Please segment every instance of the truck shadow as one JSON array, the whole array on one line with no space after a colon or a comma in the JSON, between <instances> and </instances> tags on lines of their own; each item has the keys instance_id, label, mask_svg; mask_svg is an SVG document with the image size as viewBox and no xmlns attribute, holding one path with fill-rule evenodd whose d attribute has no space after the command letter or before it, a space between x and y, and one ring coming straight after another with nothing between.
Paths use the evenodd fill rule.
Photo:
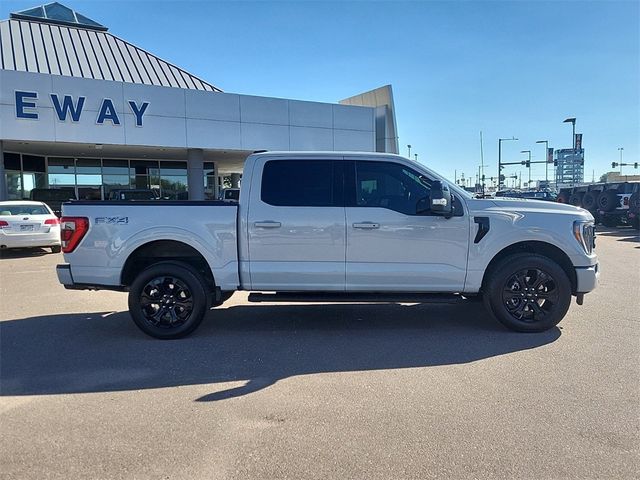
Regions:
<instances>
[{"instance_id":1,"label":"truck shadow","mask_svg":"<svg viewBox=\"0 0 640 480\"><path fill-rule=\"evenodd\" d=\"M636 243L640 242L640 232L632 227L625 227L615 228L599 227L596 232L597 236L601 236L612 237L617 238L617 241L630 242ZM597 244L597 237L596 238L596 246Z\"/></svg>"},{"instance_id":2,"label":"truck shadow","mask_svg":"<svg viewBox=\"0 0 640 480\"><path fill-rule=\"evenodd\" d=\"M396 369L461 364L538 347L554 342L561 334L558 328L539 334L520 334L507 331L485 314L479 303L458 305L344 304L314 305L240 305L214 309L194 336L176 341L160 341L144 336L133 324L127 312L53 315L8 321L0 323L2 346L0 353L0 395L38 395L119 391L226 382L247 382L242 386L222 391L214 386L211 393L196 400L213 401L250 394L291 376L322 373Z\"/></svg>"}]
</instances>

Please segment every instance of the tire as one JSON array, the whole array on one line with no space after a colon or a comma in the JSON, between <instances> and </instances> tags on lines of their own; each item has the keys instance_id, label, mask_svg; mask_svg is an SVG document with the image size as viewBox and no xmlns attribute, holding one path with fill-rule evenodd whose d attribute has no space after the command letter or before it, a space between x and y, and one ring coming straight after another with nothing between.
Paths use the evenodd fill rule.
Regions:
<instances>
[{"instance_id":1,"label":"tire","mask_svg":"<svg viewBox=\"0 0 640 480\"><path fill-rule=\"evenodd\" d=\"M640 192L636 191L637 192L633 193L629 199L629 211L637 215L640 214Z\"/></svg>"},{"instance_id":2,"label":"tire","mask_svg":"<svg viewBox=\"0 0 640 480\"><path fill-rule=\"evenodd\" d=\"M61 251L61 247L60 245L56 245L51 247L51 252L55 254L60 253Z\"/></svg>"},{"instance_id":3,"label":"tire","mask_svg":"<svg viewBox=\"0 0 640 480\"><path fill-rule=\"evenodd\" d=\"M617 191L613 190L605 190L598 196L597 203L599 209L605 212L613 211L618 205L619 201L617 195Z\"/></svg>"},{"instance_id":4,"label":"tire","mask_svg":"<svg viewBox=\"0 0 640 480\"><path fill-rule=\"evenodd\" d=\"M199 326L207 310L207 293L206 284L200 273L185 263L174 261L167 261L154 264L142 271L135 279L130 288L128 300L130 314L135 324L147 335L160 339L175 339L187 336Z\"/></svg>"},{"instance_id":5,"label":"tire","mask_svg":"<svg viewBox=\"0 0 640 480\"><path fill-rule=\"evenodd\" d=\"M569 199L568 203L574 206L578 206L578 207L582 205L584 195L586 195L582 192L577 192L572 194L569 198Z\"/></svg>"},{"instance_id":6,"label":"tire","mask_svg":"<svg viewBox=\"0 0 640 480\"><path fill-rule=\"evenodd\" d=\"M570 306L572 289L568 276L558 264L546 257L535 254L522 253L508 256L501 260L492 271L483 288L483 297L486 309L500 322L509 329L520 332L542 332L554 327L563 319Z\"/></svg>"},{"instance_id":7,"label":"tire","mask_svg":"<svg viewBox=\"0 0 640 480\"><path fill-rule=\"evenodd\" d=\"M582 207L586 209L591 211L596 209L597 207L597 202L598 192L597 192L590 191L585 193L582 199Z\"/></svg>"}]
</instances>

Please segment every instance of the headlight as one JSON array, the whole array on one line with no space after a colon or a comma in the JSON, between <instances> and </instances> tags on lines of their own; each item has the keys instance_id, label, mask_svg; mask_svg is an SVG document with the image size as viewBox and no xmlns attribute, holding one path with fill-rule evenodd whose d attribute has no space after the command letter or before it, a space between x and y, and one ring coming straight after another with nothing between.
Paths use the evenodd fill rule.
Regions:
<instances>
[{"instance_id":1,"label":"headlight","mask_svg":"<svg viewBox=\"0 0 640 480\"><path fill-rule=\"evenodd\" d=\"M595 227L593 221L574 221L573 226L573 232L574 236L583 248L587 254L591 254L595 246Z\"/></svg>"}]
</instances>

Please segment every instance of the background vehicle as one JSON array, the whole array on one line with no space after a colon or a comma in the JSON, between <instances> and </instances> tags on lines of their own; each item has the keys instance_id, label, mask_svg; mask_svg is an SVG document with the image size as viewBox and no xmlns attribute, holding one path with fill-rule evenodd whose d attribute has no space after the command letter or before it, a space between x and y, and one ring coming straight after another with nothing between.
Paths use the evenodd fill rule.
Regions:
<instances>
[{"instance_id":1,"label":"background vehicle","mask_svg":"<svg viewBox=\"0 0 640 480\"><path fill-rule=\"evenodd\" d=\"M52 189L40 188L35 188L30 191L30 200L42 202L48 205L55 215L60 216L61 214L61 207L62 203L71 200L76 200L77 198L74 188L61 188Z\"/></svg>"},{"instance_id":2,"label":"background vehicle","mask_svg":"<svg viewBox=\"0 0 640 480\"><path fill-rule=\"evenodd\" d=\"M219 199L222 200L238 202L239 201L240 193L240 189L238 188L225 188L220 192Z\"/></svg>"},{"instance_id":3,"label":"background vehicle","mask_svg":"<svg viewBox=\"0 0 640 480\"><path fill-rule=\"evenodd\" d=\"M545 190L541 191L530 191L508 190L496 192L495 197L522 198L540 200L547 201L551 201L555 202L557 197L553 192Z\"/></svg>"},{"instance_id":4,"label":"background vehicle","mask_svg":"<svg viewBox=\"0 0 640 480\"><path fill-rule=\"evenodd\" d=\"M0 249L42 247L51 248L52 254L61 252L60 227L60 220L45 203L32 201L2 201L0 205Z\"/></svg>"},{"instance_id":5,"label":"background vehicle","mask_svg":"<svg viewBox=\"0 0 640 480\"><path fill-rule=\"evenodd\" d=\"M108 200L112 201L115 200L157 200L158 197L155 191L151 189L118 189L114 190L111 190L109 194Z\"/></svg>"},{"instance_id":6,"label":"background vehicle","mask_svg":"<svg viewBox=\"0 0 640 480\"><path fill-rule=\"evenodd\" d=\"M637 225L637 207L630 209L632 195L636 193L635 200L640 190L640 182L622 182L604 183L599 183L580 185L573 187L561 188L558 195L557 202L566 203L587 209L592 213L597 222L609 227L631 224Z\"/></svg>"},{"instance_id":7,"label":"background vehicle","mask_svg":"<svg viewBox=\"0 0 640 480\"><path fill-rule=\"evenodd\" d=\"M587 211L559 203L473 198L422 165L395 155L364 153L257 153L246 159L241 202L73 202L64 205L62 238L66 264L57 266L59 281L68 288L128 290L129 309L135 323L147 334L160 338L178 338L195 330L210 305L222 303L237 289L276 294L252 293L249 300L310 299L363 299L370 301L423 301L437 294L459 299L481 294L489 312L509 328L520 331L540 331L553 327L564 317L573 294L581 304L584 294L597 286L598 266L594 248L593 218Z\"/></svg>"}]
</instances>

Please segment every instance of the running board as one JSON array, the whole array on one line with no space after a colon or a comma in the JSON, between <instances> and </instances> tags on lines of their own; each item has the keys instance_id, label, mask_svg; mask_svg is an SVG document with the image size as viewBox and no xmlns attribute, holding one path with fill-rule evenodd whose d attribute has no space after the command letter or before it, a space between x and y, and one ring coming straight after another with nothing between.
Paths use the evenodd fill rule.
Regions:
<instances>
[{"instance_id":1,"label":"running board","mask_svg":"<svg viewBox=\"0 0 640 480\"><path fill-rule=\"evenodd\" d=\"M347 292L275 292L271 293L250 293L247 301L256 303L265 302L288 302L292 303L299 302L312 303L316 302L338 303L336 302L349 303L455 303L467 300L467 297L458 294L442 293L444 294L432 293L369 293Z\"/></svg>"}]
</instances>

